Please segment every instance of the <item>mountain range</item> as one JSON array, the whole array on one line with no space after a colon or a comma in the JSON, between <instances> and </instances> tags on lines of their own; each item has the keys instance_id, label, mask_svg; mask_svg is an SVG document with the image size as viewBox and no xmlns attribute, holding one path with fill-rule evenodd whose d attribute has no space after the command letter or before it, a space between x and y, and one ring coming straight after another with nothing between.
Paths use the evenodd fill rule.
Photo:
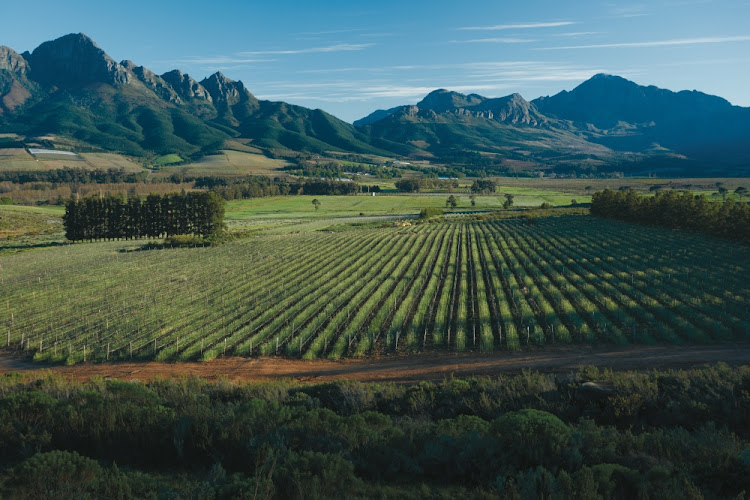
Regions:
<instances>
[{"instance_id":1,"label":"mountain range","mask_svg":"<svg viewBox=\"0 0 750 500\"><path fill-rule=\"evenodd\" d=\"M68 138L81 147L108 150L141 157L177 153L184 157L198 156L220 149L230 138L245 138L261 149L313 152L340 151L426 159L494 172L528 168L567 171L646 173L651 172L672 175L750 175L750 108L734 106L722 98L695 91L674 92L651 86L642 86L617 76L598 74L570 91L528 101L518 94L497 98L461 94L442 89L433 91L417 104L377 111L351 125L325 112L291 104L257 99L243 84L218 72L199 82L177 69L159 75L130 61L115 62L85 34L72 34L44 43L31 52L18 53L8 47L0 46L0 130L32 137L54 135Z\"/></svg>"}]
</instances>

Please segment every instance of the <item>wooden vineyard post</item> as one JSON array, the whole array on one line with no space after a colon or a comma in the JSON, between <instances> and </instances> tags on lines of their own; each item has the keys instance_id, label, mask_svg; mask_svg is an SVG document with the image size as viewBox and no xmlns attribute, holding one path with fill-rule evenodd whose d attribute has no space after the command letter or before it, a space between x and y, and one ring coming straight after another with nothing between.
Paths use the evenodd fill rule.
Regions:
<instances>
[{"instance_id":1,"label":"wooden vineyard post","mask_svg":"<svg viewBox=\"0 0 750 500\"><path fill-rule=\"evenodd\" d=\"M43 339L41 339L40 342L39 347L39 351L40 353L43 352Z\"/></svg>"},{"instance_id":2,"label":"wooden vineyard post","mask_svg":"<svg viewBox=\"0 0 750 500\"><path fill-rule=\"evenodd\" d=\"M110 352L110 343L108 343L107 346L106 360L108 361Z\"/></svg>"},{"instance_id":3,"label":"wooden vineyard post","mask_svg":"<svg viewBox=\"0 0 750 500\"><path fill-rule=\"evenodd\" d=\"M526 327L527 333L527 347L529 344L530 330L529 326Z\"/></svg>"},{"instance_id":4,"label":"wooden vineyard post","mask_svg":"<svg viewBox=\"0 0 750 500\"><path fill-rule=\"evenodd\" d=\"M85 364L86 360L86 344L84 344L83 351L83 361Z\"/></svg>"},{"instance_id":5,"label":"wooden vineyard post","mask_svg":"<svg viewBox=\"0 0 750 500\"><path fill-rule=\"evenodd\" d=\"M132 359L132 341L130 341L129 344L130 356L131 361Z\"/></svg>"},{"instance_id":6,"label":"wooden vineyard post","mask_svg":"<svg viewBox=\"0 0 750 500\"><path fill-rule=\"evenodd\" d=\"M157 341L155 337L154 341L154 345L153 352L155 356L156 353L157 345Z\"/></svg>"},{"instance_id":7,"label":"wooden vineyard post","mask_svg":"<svg viewBox=\"0 0 750 500\"><path fill-rule=\"evenodd\" d=\"M226 356L226 351L227 339L225 336L224 343L223 352L223 356Z\"/></svg>"}]
</instances>

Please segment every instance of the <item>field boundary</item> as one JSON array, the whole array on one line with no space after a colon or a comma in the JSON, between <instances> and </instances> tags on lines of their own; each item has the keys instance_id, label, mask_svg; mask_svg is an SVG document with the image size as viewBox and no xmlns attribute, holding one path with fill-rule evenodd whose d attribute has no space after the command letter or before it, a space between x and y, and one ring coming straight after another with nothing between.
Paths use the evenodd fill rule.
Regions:
<instances>
[{"instance_id":1,"label":"field boundary","mask_svg":"<svg viewBox=\"0 0 750 500\"><path fill-rule=\"evenodd\" d=\"M416 383L422 381L439 381L450 377L494 376L502 374L515 374L527 369L550 373L569 373L587 366L595 366L601 369L646 371L685 368L720 362L735 366L750 364L750 342L734 342L714 345L675 346L671 345L633 345L610 347L586 345L551 347L535 351L480 353L425 353L417 356L395 355L376 358L332 360L327 359L305 360L276 357L244 358L236 357L218 358L208 362L191 362L169 363L152 361L81 364L71 366L38 364L0 351L0 373L45 371L73 379L86 380L93 377L114 378L128 380L148 380L159 377L197 376L212 379L226 378L237 381L264 381L284 378L313 383L343 380L370 382Z\"/></svg>"}]
</instances>

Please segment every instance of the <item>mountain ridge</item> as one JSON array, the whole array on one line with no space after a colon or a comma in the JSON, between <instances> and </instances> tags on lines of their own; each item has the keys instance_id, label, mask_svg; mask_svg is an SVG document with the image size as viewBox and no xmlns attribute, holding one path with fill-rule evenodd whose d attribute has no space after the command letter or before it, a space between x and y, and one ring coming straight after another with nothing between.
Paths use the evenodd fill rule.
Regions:
<instances>
[{"instance_id":1,"label":"mountain ridge","mask_svg":"<svg viewBox=\"0 0 750 500\"><path fill-rule=\"evenodd\" d=\"M237 136L250 140L256 147L320 153L339 151L430 159L438 162L463 164L471 168L529 168L590 173L617 169L637 173L658 169L689 173L747 173L750 162L750 108L734 106L723 98L696 91L675 91L639 85L616 75L597 74L571 90L528 101L517 93L491 98L441 89L433 90L417 103L376 111L351 125L323 111L287 103L259 100L242 84L217 71L199 82L177 68L160 75L131 61L116 62L89 37L79 32L45 42L31 52L19 53L8 47L0 47L0 131L41 136L51 134L69 137L85 145L136 156L150 156L176 152L185 157L216 151L227 140Z\"/></svg>"}]
</instances>

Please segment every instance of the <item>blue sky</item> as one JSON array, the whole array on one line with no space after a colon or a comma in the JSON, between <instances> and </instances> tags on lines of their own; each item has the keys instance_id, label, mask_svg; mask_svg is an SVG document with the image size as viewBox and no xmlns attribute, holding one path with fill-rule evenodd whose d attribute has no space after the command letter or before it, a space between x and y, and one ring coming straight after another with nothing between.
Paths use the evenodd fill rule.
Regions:
<instances>
[{"instance_id":1,"label":"blue sky","mask_svg":"<svg viewBox=\"0 0 750 500\"><path fill-rule=\"evenodd\" d=\"M529 99L571 89L597 72L617 74L644 85L654 85L672 90L695 89L726 98L735 105L750 106L750 0L657 0L644 3L588 1L462 1L382 0L378 2L328 1L145 1L112 2L80 0L30 1L4 5L0 43L19 51L32 50L42 42L72 32L85 32L116 60L130 59L160 74L177 67L199 80L220 69L227 77L241 81L259 98L285 101L327 111L349 122L378 109L417 102L433 89L442 88L494 97L517 92Z\"/></svg>"}]
</instances>

